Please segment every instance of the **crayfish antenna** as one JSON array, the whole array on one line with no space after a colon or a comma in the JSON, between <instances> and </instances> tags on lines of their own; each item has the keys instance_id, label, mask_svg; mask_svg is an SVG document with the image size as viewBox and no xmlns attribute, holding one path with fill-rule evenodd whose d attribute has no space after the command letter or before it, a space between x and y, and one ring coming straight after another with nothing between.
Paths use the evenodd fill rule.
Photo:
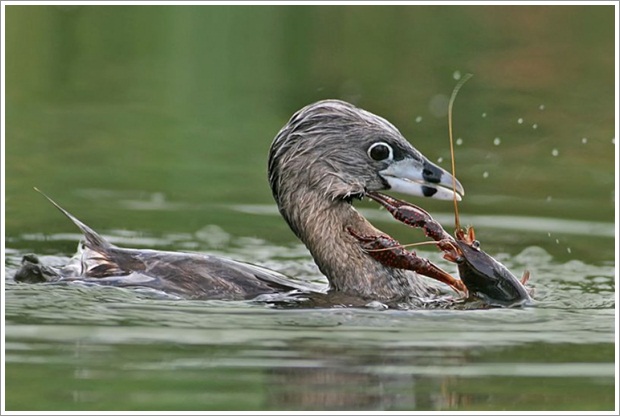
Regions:
<instances>
[{"instance_id":1,"label":"crayfish antenna","mask_svg":"<svg viewBox=\"0 0 620 416\"><path fill-rule=\"evenodd\" d=\"M473 75L469 73L464 75L454 88L449 101L448 112L449 134L450 145L451 161L451 167L453 179L453 198L455 217L455 226L456 230L461 230L458 209L457 195L455 190L456 188L455 159L454 145L452 124L452 110L455 99L458 92L465 82L470 79Z\"/></svg>"}]
</instances>

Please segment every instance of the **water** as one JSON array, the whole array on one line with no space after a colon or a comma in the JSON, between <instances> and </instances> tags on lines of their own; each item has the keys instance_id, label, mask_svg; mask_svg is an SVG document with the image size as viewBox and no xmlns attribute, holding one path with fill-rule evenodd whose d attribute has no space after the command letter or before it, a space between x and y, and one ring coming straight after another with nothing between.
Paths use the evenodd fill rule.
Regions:
<instances>
[{"instance_id":1,"label":"water","mask_svg":"<svg viewBox=\"0 0 620 416\"><path fill-rule=\"evenodd\" d=\"M606 7L291 8L285 7L119 8L11 6L7 14L6 169L4 278L6 410L614 410L615 308L614 186L613 13ZM525 309L461 310L386 310L379 308L279 308L259 302L185 301L148 291L79 285L25 285L11 280L23 254L40 253L47 263L62 264L74 253L79 235L72 224L31 189L36 185L111 241L122 246L205 252L259 264L316 284L326 283L302 245L296 240L275 209L266 180L266 153L274 135L296 109L319 98L340 97L389 118L424 155L449 168L446 120L434 97L449 95L457 78L472 71L475 75L461 91L455 106L455 136L463 139L457 150L457 175L468 192L460 206L463 224L473 224L484 248L517 274L530 269L536 305ZM369 220L404 243L423 240L423 234L396 223L366 200L357 206ZM417 200L449 229L453 220L449 203ZM435 249L421 247L418 252L452 271Z\"/></svg>"}]
</instances>

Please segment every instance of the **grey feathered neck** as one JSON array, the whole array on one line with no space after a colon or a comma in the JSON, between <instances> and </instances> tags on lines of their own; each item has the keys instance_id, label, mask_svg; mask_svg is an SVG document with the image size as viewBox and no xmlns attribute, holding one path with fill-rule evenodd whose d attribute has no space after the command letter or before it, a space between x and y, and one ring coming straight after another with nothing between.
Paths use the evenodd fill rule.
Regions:
<instances>
[{"instance_id":1,"label":"grey feathered neck","mask_svg":"<svg viewBox=\"0 0 620 416\"><path fill-rule=\"evenodd\" d=\"M331 289L359 295L366 298L387 300L428 294L429 290L415 273L385 267L363 252L358 243L346 230L347 226L366 234L383 234L357 212L350 202L354 198L364 194L369 183L377 189L385 188L381 178L363 162L367 157L362 143L389 135L401 136L397 129L384 119L341 101L327 100L306 107L297 112L277 135L272 144L269 155L269 183L280 212L294 232L308 248L320 270L329 279Z\"/></svg>"}]
</instances>

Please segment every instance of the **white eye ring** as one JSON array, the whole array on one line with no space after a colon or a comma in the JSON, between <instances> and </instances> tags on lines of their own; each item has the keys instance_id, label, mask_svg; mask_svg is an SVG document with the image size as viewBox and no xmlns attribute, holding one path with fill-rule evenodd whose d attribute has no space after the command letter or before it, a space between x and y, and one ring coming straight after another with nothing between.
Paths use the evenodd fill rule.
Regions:
<instances>
[{"instance_id":1,"label":"white eye ring","mask_svg":"<svg viewBox=\"0 0 620 416\"><path fill-rule=\"evenodd\" d=\"M385 142L376 142L369 147L367 151L368 156L372 159L376 161L391 160L393 159L393 150L391 146Z\"/></svg>"}]
</instances>

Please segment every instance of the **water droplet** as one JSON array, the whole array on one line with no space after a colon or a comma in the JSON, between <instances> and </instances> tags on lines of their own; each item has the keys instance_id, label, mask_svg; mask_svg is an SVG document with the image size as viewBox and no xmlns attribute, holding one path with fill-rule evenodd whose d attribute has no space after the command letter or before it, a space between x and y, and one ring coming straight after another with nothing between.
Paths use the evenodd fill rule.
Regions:
<instances>
[{"instance_id":1,"label":"water droplet","mask_svg":"<svg viewBox=\"0 0 620 416\"><path fill-rule=\"evenodd\" d=\"M501 142L501 139L499 137L495 137L494 142L493 140L494 145L499 146Z\"/></svg>"},{"instance_id":2,"label":"water droplet","mask_svg":"<svg viewBox=\"0 0 620 416\"><path fill-rule=\"evenodd\" d=\"M449 102L449 98L443 94L435 94L429 101L428 108L431 114L435 117L440 118L445 117L448 113Z\"/></svg>"},{"instance_id":3,"label":"water droplet","mask_svg":"<svg viewBox=\"0 0 620 416\"><path fill-rule=\"evenodd\" d=\"M554 156L555 157L559 155L559 153L558 149L553 149L551 153L553 157Z\"/></svg>"},{"instance_id":4,"label":"water droplet","mask_svg":"<svg viewBox=\"0 0 620 416\"><path fill-rule=\"evenodd\" d=\"M549 232L547 233L548 237L551 237L551 233Z\"/></svg>"},{"instance_id":5,"label":"water droplet","mask_svg":"<svg viewBox=\"0 0 620 416\"><path fill-rule=\"evenodd\" d=\"M572 252L570 247L567 247L567 251L570 255Z\"/></svg>"},{"instance_id":6,"label":"water droplet","mask_svg":"<svg viewBox=\"0 0 620 416\"><path fill-rule=\"evenodd\" d=\"M517 124L523 124L523 120L524 122L523 118L518 118L517 122L519 123Z\"/></svg>"},{"instance_id":7,"label":"water droplet","mask_svg":"<svg viewBox=\"0 0 620 416\"><path fill-rule=\"evenodd\" d=\"M583 137L581 140L582 143L585 144L589 141L588 140L586 137Z\"/></svg>"},{"instance_id":8,"label":"water droplet","mask_svg":"<svg viewBox=\"0 0 620 416\"><path fill-rule=\"evenodd\" d=\"M557 244L561 243L559 241L559 239L555 239L556 244Z\"/></svg>"},{"instance_id":9,"label":"water droplet","mask_svg":"<svg viewBox=\"0 0 620 416\"><path fill-rule=\"evenodd\" d=\"M463 144L463 139L459 137L460 138L457 138L455 143L457 144L455 145L459 145L459 146Z\"/></svg>"},{"instance_id":10,"label":"water droplet","mask_svg":"<svg viewBox=\"0 0 620 416\"><path fill-rule=\"evenodd\" d=\"M611 142L613 143L611 144L615 144L615 138L612 138Z\"/></svg>"},{"instance_id":11,"label":"water droplet","mask_svg":"<svg viewBox=\"0 0 620 416\"><path fill-rule=\"evenodd\" d=\"M487 114L488 113L484 112L482 114L482 118L486 118Z\"/></svg>"},{"instance_id":12,"label":"water droplet","mask_svg":"<svg viewBox=\"0 0 620 416\"><path fill-rule=\"evenodd\" d=\"M539 107L540 110L544 110L545 109L545 105L543 104L542 103Z\"/></svg>"},{"instance_id":13,"label":"water droplet","mask_svg":"<svg viewBox=\"0 0 620 416\"><path fill-rule=\"evenodd\" d=\"M551 202L552 198L552 196L548 195L550 196L547 196L546 200L547 202Z\"/></svg>"},{"instance_id":14,"label":"water droplet","mask_svg":"<svg viewBox=\"0 0 620 416\"><path fill-rule=\"evenodd\" d=\"M415 120L416 123L420 123L422 120L422 116L417 116Z\"/></svg>"},{"instance_id":15,"label":"water droplet","mask_svg":"<svg viewBox=\"0 0 620 416\"><path fill-rule=\"evenodd\" d=\"M488 178L489 174L486 170L484 173L483 171L483 178Z\"/></svg>"},{"instance_id":16,"label":"water droplet","mask_svg":"<svg viewBox=\"0 0 620 416\"><path fill-rule=\"evenodd\" d=\"M458 71L454 71L453 75L453 79L455 80L459 80L461 78L461 74L460 71L456 70Z\"/></svg>"},{"instance_id":17,"label":"water droplet","mask_svg":"<svg viewBox=\"0 0 620 416\"><path fill-rule=\"evenodd\" d=\"M442 163L443 161L443 157L439 157L437 160L437 163Z\"/></svg>"},{"instance_id":18,"label":"water droplet","mask_svg":"<svg viewBox=\"0 0 620 416\"><path fill-rule=\"evenodd\" d=\"M533 129L537 129L538 126L537 123L534 123L532 126Z\"/></svg>"}]
</instances>

